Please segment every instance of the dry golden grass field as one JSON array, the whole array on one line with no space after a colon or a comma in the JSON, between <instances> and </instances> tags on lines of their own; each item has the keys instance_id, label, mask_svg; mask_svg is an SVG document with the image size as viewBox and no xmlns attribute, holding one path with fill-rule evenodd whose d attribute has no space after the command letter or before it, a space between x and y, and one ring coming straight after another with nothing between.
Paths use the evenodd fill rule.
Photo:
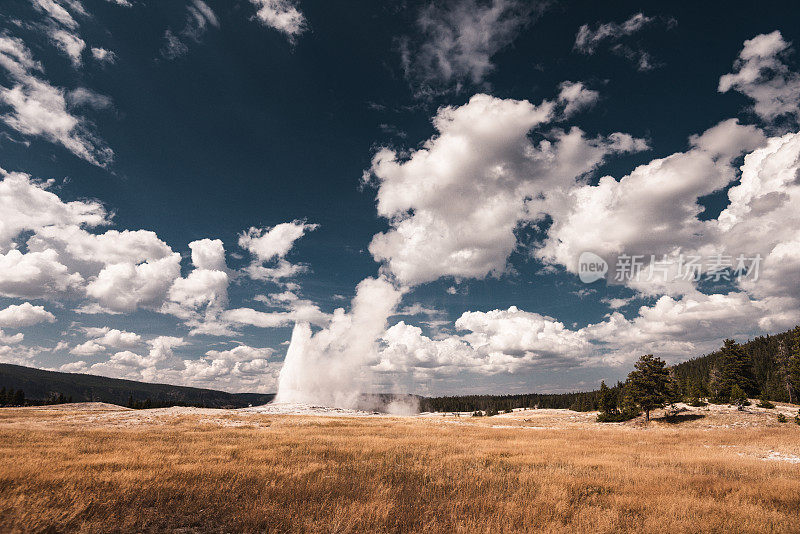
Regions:
<instances>
[{"instance_id":1,"label":"dry golden grass field","mask_svg":"<svg viewBox=\"0 0 800 534\"><path fill-rule=\"evenodd\" d=\"M0 532L374 532L800 532L800 425L775 422L775 412L741 414L731 410L698 412L704 417L675 424L595 424L592 415L558 410L532 410L489 418L417 417L312 417L179 408L135 411L104 405L66 405L55 408L0 409Z\"/></svg>"}]
</instances>

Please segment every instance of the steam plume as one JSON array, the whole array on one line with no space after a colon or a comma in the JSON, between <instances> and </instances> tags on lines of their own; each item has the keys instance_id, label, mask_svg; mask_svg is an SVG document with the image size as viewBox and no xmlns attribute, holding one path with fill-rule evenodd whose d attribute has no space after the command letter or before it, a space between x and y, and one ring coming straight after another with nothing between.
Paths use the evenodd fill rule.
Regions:
<instances>
[{"instance_id":1,"label":"steam plume","mask_svg":"<svg viewBox=\"0 0 800 534\"><path fill-rule=\"evenodd\" d=\"M361 392L367 391L371 381L370 364L376 361L378 352L378 340L386 328L388 319L401 300L402 290L397 288L382 275L377 278L367 278L358 284L351 308L347 313L341 308L336 310L328 327L313 335L309 323L299 323L295 325L283 367L280 374L276 402L284 402L316 404L346 408L358 408Z\"/></svg>"}]
</instances>

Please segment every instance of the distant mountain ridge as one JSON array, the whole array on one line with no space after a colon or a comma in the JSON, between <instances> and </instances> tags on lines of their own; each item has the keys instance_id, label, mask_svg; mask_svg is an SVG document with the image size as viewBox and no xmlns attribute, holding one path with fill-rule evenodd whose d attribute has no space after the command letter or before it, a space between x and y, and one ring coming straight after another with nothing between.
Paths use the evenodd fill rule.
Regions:
<instances>
[{"instance_id":1,"label":"distant mountain ridge","mask_svg":"<svg viewBox=\"0 0 800 534\"><path fill-rule=\"evenodd\" d=\"M140 405L148 400L153 406L166 405L186 405L219 408L236 408L269 403L274 399L275 394L241 393L230 393L216 390L164 384L156 384L84 374L57 372L10 364L0 364L0 387L8 389L23 390L26 398L31 401L44 401L59 395L77 402L97 401L126 406L132 402Z\"/></svg>"}]
</instances>

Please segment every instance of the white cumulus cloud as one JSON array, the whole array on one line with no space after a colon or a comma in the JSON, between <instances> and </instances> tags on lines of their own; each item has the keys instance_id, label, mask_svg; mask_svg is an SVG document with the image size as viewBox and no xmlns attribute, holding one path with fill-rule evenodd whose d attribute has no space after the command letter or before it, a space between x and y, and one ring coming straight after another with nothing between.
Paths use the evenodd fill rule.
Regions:
<instances>
[{"instance_id":1,"label":"white cumulus cloud","mask_svg":"<svg viewBox=\"0 0 800 534\"><path fill-rule=\"evenodd\" d=\"M561 188L569 187L604 160L608 154L641 150L647 145L625 134L616 133L606 138L587 138L580 129L551 130L547 138L534 145L528 136L529 132L553 119L555 105L547 100L538 106L526 101L506 100L478 94L463 106L441 108L432 122L439 133L405 158L391 149L382 149L373 158L371 172L378 187L378 214L391 222L391 229L374 237L368 250L403 284L415 285L447 276L458 278L481 278L504 271L508 257L517 244L515 230L520 223L536 219L538 215L531 200Z\"/></svg>"},{"instance_id":2,"label":"white cumulus cloud","mask_svg":"<svg viewBox=\"0 0 800 534\"><path fill-rule=\"evenodd\" d=\"M718 90L723 93L733 90L740 92L753 100L753 111L766 121L772 121L782 116L791 116L796 121L800 116L800 74L791 71L785 61L791 50L790 44L784 40L779 30L768 34L762 34L744 42L743 48L734 64L735 72L723 75L719 81Z\"/></svg>"},{"instance_id":3,"label":"white cumulus cloud","mask_svg":"<svg viewBox=\"0 0 800 534\"><path fill-rule=\"evenodd\" d=\"M11 305L4 309L0 310L0 327L20 328L35 325L44 322L54 322L56 317L42 306L35 306L27 302L20 305Z\"/></svg>"}]
</instances>

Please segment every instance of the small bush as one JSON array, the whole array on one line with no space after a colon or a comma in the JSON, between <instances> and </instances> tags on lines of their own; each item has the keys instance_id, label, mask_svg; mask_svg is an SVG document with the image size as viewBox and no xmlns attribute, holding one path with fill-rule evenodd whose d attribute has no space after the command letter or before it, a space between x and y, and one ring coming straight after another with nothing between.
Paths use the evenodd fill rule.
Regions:
<instances>
[{"instance_id":1,"label":"small bush","mask_svg":"<svg viewBox=\"0 0 800 534\"><path fill-rule=\"evenodd\" d=\"M744 392L739 386L735 384L731 390L731 396L730 400L731 404L737 406L738 410L743 410L745 406L749 406L750 403L746 396Z\"/></svg>"},{"instance_id":2,"label":"small bush","mask_svg":"<svg viewBox=\"0 0 800 534\"><path fill-rule=\"evenodd\" d=\"M597 417L595 421L603 423L610 422L623 422L631 419L637 416L638 414L627 413L618 412L612 413L600 412Z\"/></svg>"},{"instance_id":3,"label":"small bush","mask_svg":"<svg viewBox=\"0 0 800 534\"><path fill-rule=\"evenodd\" d=\"M762 398L757 405L757 407L767 409L774 409L775 405L768 400L764 398Z\"/></svg>"},{"instance_id":4,"label":"small bush","mask_svg":"<svg viewBox=\"0 0 800 534\"><path fill-rule=\"evenodd\" d=\"M694 399L690 399L687 403L689 406L696 407L704 407L708 405L708 403L699 398L692 398Z\"/></svg>"},{"instance_id":5,"label":"small bush","mask_svg":"<svg viewBox=\"0 0 800 534\"><path fill-rule=\"evenodd\" d=\"M787 418L786 417L783 413L779 413L777 417L777 421L780 423L784 423L787 422Z\"/></svg>"},{"instance_id":6,"label":"small bush","mask_svg":"<svg viewBox=\"0 0 800 534\"><path fill-rule=\"evenodd\" d=\"M481 417L484 415L482 411L477 410L471 414L473 415L471 416L476 417Z\"/></svg>"}]
</instances>

